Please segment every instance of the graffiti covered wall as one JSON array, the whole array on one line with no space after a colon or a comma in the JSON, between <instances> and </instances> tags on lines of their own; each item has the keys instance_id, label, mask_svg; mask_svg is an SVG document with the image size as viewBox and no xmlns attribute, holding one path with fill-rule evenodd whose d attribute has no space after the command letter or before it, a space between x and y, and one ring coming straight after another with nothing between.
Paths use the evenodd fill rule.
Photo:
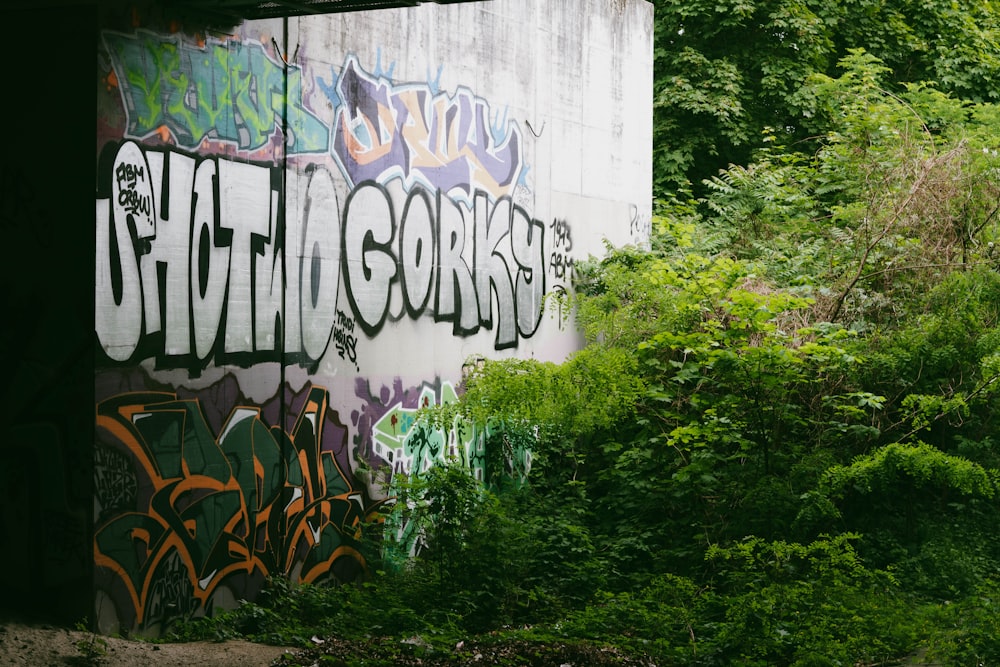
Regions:
<instances>
[{"instance_id":1,"label":"graffiti covered wall","mask_svg":"<svg viewBox=\"0 0 1000 667\"><path fill-rule=\"evenodd\" d=\"M472 428L433 432L413 420L418 407L457 398L464 365L473 357L523 356L559 362L580 342L546 295L572 289L573 263L612 244L645 243L651 214L652 7L642 0L588 1L567 8L536 0L495 1L245 22L226 32L195 33L138 25L105 27L100 36L95 254L96 426L94 493L94 613L100 629L160 633L170 621L252 599L269 574L311 582L351 580L367 566L356 542L361 524L389 501L392 475L420 471L451 456L481 470L482 440Z\"/></svg>"}]
</instances>

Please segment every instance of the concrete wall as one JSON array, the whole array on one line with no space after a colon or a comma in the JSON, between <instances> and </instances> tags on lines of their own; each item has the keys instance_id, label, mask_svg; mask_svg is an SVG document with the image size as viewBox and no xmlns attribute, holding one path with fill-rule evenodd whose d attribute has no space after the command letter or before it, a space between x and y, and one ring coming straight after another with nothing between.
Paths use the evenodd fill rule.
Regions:
<instances>
[{"instance_id":1,"label":"concrete wall","mask_svg":"<svg viewBox=\"0 0 1000 667\"><path fill-rule=\"evenodd\" d=\"M100 630L162 631L170 620L253 598L267 574L311 582L350 579L366 568L356 540L360 524L391 500L393 475L420 471L452 455L481 475L483 438L472 426L437 433L413 420L419 406L456 399L465 365L480 357L522 356L559 362L580 343L547 295L571 289L574 263L612 244L645 243L651 217L652 6L641 0L582 0L569 4L537 0L494 0L478 3L246 22L222 33L193 34L142 25L106 25L100 34L95 245L96 423L94 458L94 614Z\"/></svg>"}]
</instances>

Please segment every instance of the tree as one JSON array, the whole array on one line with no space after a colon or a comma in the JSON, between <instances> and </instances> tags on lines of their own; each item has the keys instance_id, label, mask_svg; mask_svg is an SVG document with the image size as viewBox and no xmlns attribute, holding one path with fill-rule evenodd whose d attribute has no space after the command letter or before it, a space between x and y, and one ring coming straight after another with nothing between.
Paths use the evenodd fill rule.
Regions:
<instances>
[{"instance_id":1,"label":"tree","mask_svg":"<svg viewBox=\"0 0 1000 667\"><path fill-rule=\"evenodd\" d=\"M908 84L929 82L942 92L972 102L997 101L995 82L1000 74L1000 6L994 1L958 5L948 0L913 2L906 0L833 0L655 0L654 107L654 181L661 194L691 185L700 194L701 182L733 164L744 166L765 138L765 128L773 128L787 145L795 144L807 152L815 146L810 140L827 129L814 115L809 97L802 89L812 75L835 76L839 61L853 50L862 48L885 64L895 91Z\"/></svg>"}]
</instances>

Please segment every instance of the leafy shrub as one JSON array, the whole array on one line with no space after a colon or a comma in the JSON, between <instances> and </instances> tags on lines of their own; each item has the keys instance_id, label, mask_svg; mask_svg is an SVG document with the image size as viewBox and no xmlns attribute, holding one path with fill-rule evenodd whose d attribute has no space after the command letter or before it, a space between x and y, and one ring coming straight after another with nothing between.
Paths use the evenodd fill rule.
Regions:
<instances>
[{"instance_id":1,"label":"leafy shrub","mask_svg":"<svg viewBox=\"0 0 1000 667\"><path fill-rule=\"evenodd\" d=\"M709 589L700 587L692 580L669 574L656 577L646 586L634 592L600 592L588 606L572 613L553 627L560 635L606 642L635 651L647 653L654 658L672 664L695 664L705 652L705 645L711 646L714 616L722 601Z\"/></svg>"},{"instance_id":2,"label":"leafy shrub","mask_svg":"<svg viewBox=\"0 0 1000 667\"><path fill-rule=\"evenodd\" d=\"M1000 581L991 578L982 581L971 594L954 603L939 605L927 615L928 629L928 658L946 664L992 667L1000 664Z\"/></svg>"},{"instance_id":3,"label":"leafy shrub","mask_svg":"<svg viewBox=\"0 0 1000 667\"><path fill-rule=\"evenodd\" d=\"M866 568L851 545L859 536L843 534L802 544L748 538L729 547L710 548L708 557L718 568L718 590L725 610L710 645L718 664L773 665L869 664L906 653L915 640L915 630L909 620L904 599L896 594L896 581L890 573Z\"/></svg>"}]
</instances>

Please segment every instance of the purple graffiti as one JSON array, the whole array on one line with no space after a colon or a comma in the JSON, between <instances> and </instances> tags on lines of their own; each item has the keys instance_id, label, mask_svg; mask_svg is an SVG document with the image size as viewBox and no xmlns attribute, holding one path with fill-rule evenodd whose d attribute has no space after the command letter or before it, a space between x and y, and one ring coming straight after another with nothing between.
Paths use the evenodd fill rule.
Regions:
<instances>
[{"instance_id":1,"label":"purple graffiti","mask_svg":"<svg viewBox=\"0 0 1000 667\"><path fill-rule=\"evenodd\" d=\"M364 72L353 57L349 57L336 85L337 95L340 99L333 130L333 152L351 186L367 181L384 183L399 177L408 191L417 182L432 190L439 189L455 199L468 201L476 190L488 192L493 198L512 194L523 166L520 131L516 123L504 119L491 124L489 103L463 87L452 95L435 92L428 84L414 83L394 84L386 78Z\"/></svg>"}]
</instances>

